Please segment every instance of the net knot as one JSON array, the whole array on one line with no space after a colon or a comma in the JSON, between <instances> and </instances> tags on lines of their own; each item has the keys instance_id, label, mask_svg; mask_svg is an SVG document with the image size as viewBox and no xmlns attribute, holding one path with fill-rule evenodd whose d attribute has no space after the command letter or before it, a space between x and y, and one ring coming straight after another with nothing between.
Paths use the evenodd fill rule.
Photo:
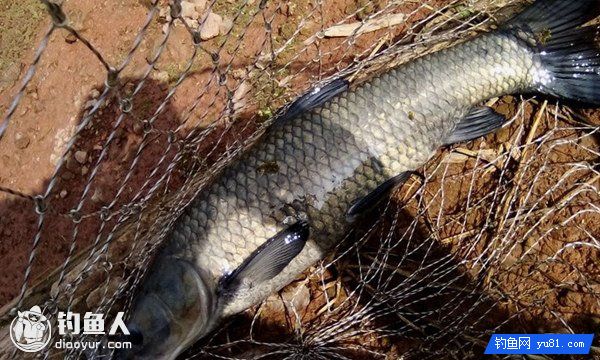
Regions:
<instances>
[{"instance_id":1,"label":"net knot","mask_svg":"<svg viewBox=\"0 0 600 360\"><path fill-rule=\"evenodd\" d=\"M144 120L142 123L143 132L146 134L148 134L152 132L153 128L153 123L148 120Z\"/></svg>"},{"instance_id":2,"label":"net knot","mask_svg":"<svg viewBox=\"0 0 600 360\"><path fill-rule=\"evenodd\" d=\"M123 98L120 103L120 108L123 113L127 113L131 112L132 108L133 108L133 104L130 98Z\"/></svg>"},{"instance_id":3,"label":"net knot","mask_svg":"<svg viewBox=\"0 0 600 360\"><path fill-rule=\"evenodd\" d=\"M116 69L111 67L108 72L107 77L105 82L107 87L111 88L115 87L118 83L118 81L119 71Z\"/></svg>"},{"instance_id":4,"label":"net knot","mask_svg":"<svg viewBox=\"0 0 600 360\"><path fill-rule=\"evenodd\" d=\"M67 24L67 17L63 11L60 5L54 2L48 1L44 1L44 5L45 4L50 15L52 19L54 26L59 27L65 27Z\"/></svg>"},{"instance_id":5,"label":"net knot","mask_svg":"<svg viewBox=\"0 0 600 360\"><path fill-rule=\"evenodd\" d=\"M73 222L77 224L81 222L82 218L82 215L80 211L76 209L72 209L71 211L70 209L69 215L71 218Z\"/></svg>"},{"instance_id":6,"label":"net knot","mask_svg":"<svg viewBox=\"0 0 600 360\"><path fill-rule=\"evenodd\" d=\"M104 222L108 221L111 217L110 215L110 211L109 207L105 206L103 206L100 211L100 219Z\"/></svg>"},{"instance_id":7,"label":"net knot","mask_svg":"<svg viewBox=\"0 0 600 360\"><path fill-rule=\"evenodd\" d=\"M223 73L219 75L219 85L221 86L225 86L227 83L227 75L224 73Z\"/></svg>"},{"instance_id":8,"label":"net knot","mask_svg":"<svg viewBox=\"0 0 600 360\"><path fill-rule=\"evenodd\" d=\"M182 10L181 1L182 0L173 0L170 5L170 14L172 19L180 18Z\"/></svg>"},{"instance_id":9,"label":"net knot","mask_svg":"<svg viewBox=\"0 0 600 360\"><path fill-rule=\"evenodd\" d=\"M45 202L45 198L42 196L38 195L33 198L35 206L35 210L38 215L40 215L44 214L47 210L47 205Z\"/></svg>"},{"instance_id":10,"label":"net knot","mask_svg":"<svg viewBox=\"0 0 600 360\"><path fill-rule=\"evenodd\" d=\"M177 139L176 136L175 132L173 130L169 130L167 133L167 139L170 144L171 144L175 143Z\"/></svg>"},{"instance_id":11,"label":"net knot","mask_svg":"<svg viewBox=\"0 0 600 360\"><path fill-rule=\"evenodd\" d=\"M196 30L192 32L192 37L194 46L200 46L202 42L201 34L199 30Z\"/></svg>"},{"instance_id":12,"label":"net knot","mask_svg":"<svg viewBox=\"0 0 600 360\"><path fill-rule=\"evenodd\" d=\"M108 272L112 270L113 266L113 263L107 260L104 260L102 263L104 270Z\"/></svg>"}]
</instances>

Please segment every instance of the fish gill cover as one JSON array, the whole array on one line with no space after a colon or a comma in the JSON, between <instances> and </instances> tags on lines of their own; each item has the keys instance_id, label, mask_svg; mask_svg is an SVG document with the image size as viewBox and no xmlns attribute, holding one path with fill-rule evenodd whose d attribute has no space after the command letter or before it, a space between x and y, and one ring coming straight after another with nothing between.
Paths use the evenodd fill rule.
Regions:
<instances>
[{"instance_id":1,"label":"fish gill cover","mask_svg":"<svg viewBox=\"0 0 600 360\"><path fill-rule=\"evenodd\" d=\"M247 0L179 1L9 1L2 2L0 66L0 254L3 272L0 282L0 356L7 358L14 353L7 327L19 311L39 304L53 322L59 310L110 314L130 310L135 292L155 252L186 205L240 152L256 141L280 108L305 91L344 75L354 85L388 68L486 31L522 8L523 1L423 1L301 0L289 2ZM361 222L329 256L261 304L237 316L183 354L183 358L251 359L256 358L354 359L379 358L479 359L492 333L597 332L600 325L600 173L598 169L600 113L539 96L504 96L487 103L510 120L502 130L479 140L442 149L401 188L368 219ZM49 348L45 354L78 358L83 350ZM78 335L78 340L97 339L90 335ZM51 344L60 338L53 332Z\"/></svg>"}]
</instances>

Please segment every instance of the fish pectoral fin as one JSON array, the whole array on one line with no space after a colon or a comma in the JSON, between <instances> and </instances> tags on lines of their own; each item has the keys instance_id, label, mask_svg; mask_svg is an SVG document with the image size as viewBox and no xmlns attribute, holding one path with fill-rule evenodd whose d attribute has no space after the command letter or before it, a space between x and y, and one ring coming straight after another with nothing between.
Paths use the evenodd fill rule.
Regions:
<instances>
[{"instance_id":1,"label":"fish pectoral fin","mask_svg":"<svg viewBox=\"0 0 600 360\"><path fill-rule=\"evenodd\" d=\"M502 127L506 120L505 117L499 114L489 107L476 107L471 110L464 119L460 121L455 129L445 141L443 145L450 145L456 143L470 141L493 132Z\"/></svg>"},{"instance_id":2,"label":"fish pectoral fin","mask_svg":"<svg viewBox=\"0 0 600 360\"><path fill-rule=\"evenodd\" d=\"M380 185L370 193L364 197L357 199L350 207L346 214L346 218L348 222L352 222L356 220L357 217L376 206L381 200L389 195L396 187L401 185L407 181L413 173L413 171L407 171L401 173L398 175L391 178Z\"/></svg>"},{"instance_id":3,"label":"fish pectoral fin","mask_svg":"<svg viewBox=\"0 0 600 360\"><path fill-rule=\"evenodd\" d=\"M279 117L276 121L286 121L294 118L323 104L337 95L345 91L349 88L349 83L346 79L336 79L328 83L321 87L311 89L306 93L302 95L289 106Z\"/></svg>"},{"instance_id":4,"label":"fish pectoral fin","mask_svg":"<svg viewBox=\"0 0 600 360\"><path fill-rule=\"evenodd\" d=\"M270 280L280 273L303 249L309 237L309 224L305 221L299 221L269 239L255 250L239 267L230 274L223 276L219 282L219 289L221 293L233 293L243 285L252 286L256 284Z\"/></svg>"}]
</instances>

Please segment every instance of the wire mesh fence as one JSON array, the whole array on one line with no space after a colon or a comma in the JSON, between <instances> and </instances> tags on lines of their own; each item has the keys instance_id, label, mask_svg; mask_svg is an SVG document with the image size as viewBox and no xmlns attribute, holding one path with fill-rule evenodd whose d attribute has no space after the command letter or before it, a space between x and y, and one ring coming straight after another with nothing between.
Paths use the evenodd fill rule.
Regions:
<instances>
[{"instance_id":1,"label":"wire mesh fence","mask_svg":"<svg viewBox=\"0 0 600 360\"><path fill-rule=\"evenodd\" d=\"M41 304L54 320L59 309L111 313L127 309L154 251L168 237L171 226L188 203L238 155L257 141L282 108L298 95L333 78L346 77L355 85L389 68L486 31L521 8L523 1L410 1L307 1L279 2L244 0L192 1L108 1L102 4L43 0L47 20L13 80L3 91L0 148L4 169L0 175L1 257L6 269L1 285L3 358L13 355L6 328L18 310ZM327 259L311 268L282 291L238 317L184 354L185 358L297 358L320 359L377 358L479 358L491 332L597 332L600 316L600 231L599 112L571 107L543 98L506 96L488 103L511 120L498 134L442 150L381 209L381 216L356 227ZM50 347L42 356L82 356L82 349L57 350Z\"/></svg>"}]
</instances>

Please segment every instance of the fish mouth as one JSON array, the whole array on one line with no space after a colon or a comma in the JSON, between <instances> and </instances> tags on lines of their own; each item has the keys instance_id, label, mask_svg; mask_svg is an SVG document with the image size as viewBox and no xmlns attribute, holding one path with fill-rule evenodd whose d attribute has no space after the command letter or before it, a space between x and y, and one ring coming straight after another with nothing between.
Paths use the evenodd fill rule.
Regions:
<instances>
[{"instance_id":1,"label":"fish mouth","mask_svg":"<svg viewBox=\"0 0 600 360\"><path fill-rule=\"evenodd\" d=\"M131 318L127 326L130 331L129 340L132 344L132 349L118 356L118 359L162 358L173 359L190 345L195 340L207 334L218 320L218 316L216 312L215 289L194 265L182 259L171 256L165 256L155 262L135 301Z\"/></svg>"}]
</instances>

